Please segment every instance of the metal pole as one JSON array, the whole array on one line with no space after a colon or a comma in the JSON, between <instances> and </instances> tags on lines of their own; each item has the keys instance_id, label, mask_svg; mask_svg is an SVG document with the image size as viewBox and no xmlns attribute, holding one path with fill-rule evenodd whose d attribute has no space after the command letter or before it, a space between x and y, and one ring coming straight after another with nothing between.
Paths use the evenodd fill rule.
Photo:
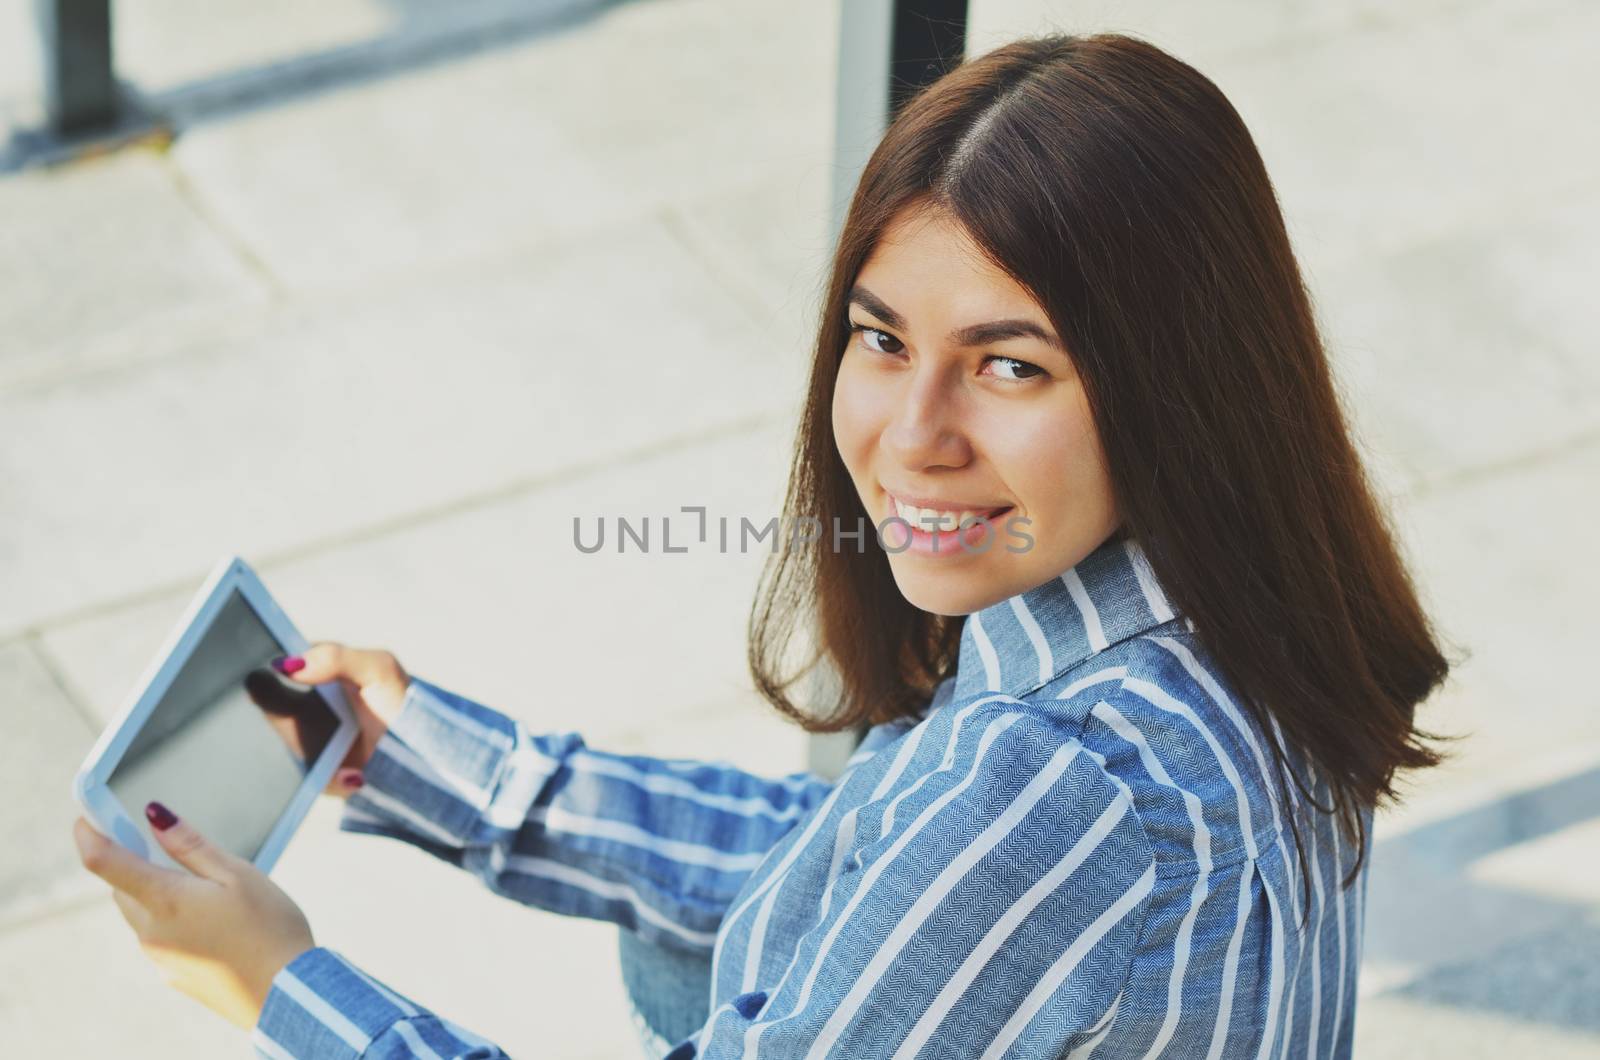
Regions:
<instances>
[{"instance_id":1,"label":"metal pole","mask_svg":"<svg viewBox=\"0 0 1600 1060\"><path fill-rule=\"evenodd\" d=\"M889 108L891 119L916 92L931 84L963 58L965 50L968 7L967 0L900 0L895 6L889 91Z\"/></svg>"},{"instance_id":2,"label":"metal pole","mask_svg":"<svg viewBox=\"0 0 1600 1060\"><path fill-rule=\"evenodd\" d=\"M863 167L894 117L917 91L934 82L965 56L968 0L840 0L839 58L836 87L835 150L831 196L830 245L836 243ZM836 777L865 731L812 735L808 742L808 767L823 776ZM818 669L807 689L819 698L831 696L837 689L837 675Z\"/></svg>"},{"instance_id":3,"label":"metal pole","mask_svg":"<svg viewBox=\"0 0 1600 1060\"><path fill-rule=\"evenodd\" d=\"M49 130L60 136L114 126L119 117L120 105L113 65L112 32L110 0L34 0L44 71L44 99Z\"/></svg>"},{"instance_id":4,"label":"metal pole","mask_svg":"<svg viewBox=\"0 0 1600 1060\"><path fill-rule=\"evenodd\" d=\"M840 0L839 56L836 89L835 144L830 232L835 242L862 169L890 123L913 93L934 81L964 56L968 18L968 0Z\"/></svg>"}]
</instances>

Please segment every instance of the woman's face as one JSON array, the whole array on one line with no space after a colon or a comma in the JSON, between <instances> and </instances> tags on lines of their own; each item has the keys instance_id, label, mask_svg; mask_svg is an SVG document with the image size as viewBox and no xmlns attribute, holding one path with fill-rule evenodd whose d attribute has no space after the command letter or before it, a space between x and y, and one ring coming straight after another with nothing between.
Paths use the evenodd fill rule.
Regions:
<instances>
[{"instance_id":1,"label":"woman's face","mask_svg":"<svg viewBox=\"0 0 1600 1060\"><path fill-rule=\"evenodd\" d=\"M835 442L873 524L899 516L917 528L910 541L899 522L883 526L882 538L898 588L913 605L935 614L965 615L1042 583L1072 567L1112 534L1119 523L1105 461L1080 382L1044 311L1020 285L985 259L961 228L939 213L909 208L897 217L858 274L848 310L852 331L840 365L831 408ZM968 512L966 536L955 529ZM987 515L988 531L975 521Z\"/></svg>"}]
</instances>

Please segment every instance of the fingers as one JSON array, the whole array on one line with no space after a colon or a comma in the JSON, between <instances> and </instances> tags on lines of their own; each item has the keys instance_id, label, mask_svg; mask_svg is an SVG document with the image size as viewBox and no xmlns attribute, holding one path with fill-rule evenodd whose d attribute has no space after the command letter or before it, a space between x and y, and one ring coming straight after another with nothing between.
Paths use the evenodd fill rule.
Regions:
<instances>
[{"instance_id":1,"label":"fingers","mask_svg":"<svg viewBox=\"0 0 1600 1060\"><path fill-rule=\"evenodd\" d=\"M125 921L141 938L150 933L153 918L147 909L125 892L118 890L112 890L112 897Z\"/></svg>"},{"instance_id":2,"label":"fingers","mask_svg":"<svg viewBox=\"0 0 1600 1060\"><path fill-rule=\"evenodd\" d=\"M152 864L103 835L81 816L74 824L73 834L83 866L120 892L124 892L143 905L153 901L163 887L169 886L174 873Z\"/></svg>"},{"instance_id":3,"label":"fingers","mask_svg":"<svg viewBox=\"0 0 1600 1060\"><path fill-rule=\"evenodd\" d=\"M180 819L169 809L159 802L150 802L146 808L146 816L159 843L171 858L200 877L219 881L229 878L240 859L212 843L190 824Z\"/></svg>"},{"instance_id":4,"label":"fingers","mask_svg":"<svg viewBox=\"0 0 1600 1060\"><path fill-rule=\"evenodd\" d=\"M262 667L250 671L243 680L246 693L255 705L268 714L291 718L299 716L317 701L315 691L286 681L268 668Z\"/></svg>"},{"instance_id":5,"label":"fingers","mask_svg":"<svg viewBox=\"0 0 1600 1060\"><path fill-rule=\"evenodd\" d=\"M249 672L243 681L248 697L260 708L302 761L312 761L319 757L336 730L339 722L317 690L281 676L272 669L261 667Z\"/></svg>"},{"instance_id":6,"label":"fingers","mask_svg":"<svg viewBox=\"0 0 1600 1060\"><path fill-rule=\"evenodd\" d=\"M406 675L395 656L389 651L351 648L335 642L319 642L298 657L289 657L279 669L298 681L309 684L321 684L340 678L349 680L359 687L396 682L404 683ZM304 663L297 668L293 661L297 658Z\"/></svg>"},{"instance_id":7,"label":"fingers","mask_svg":"<svg viewBox=\"0 0 1600 1060\"><path fill-rule=\"evenodd\" d=\"M364 785L364 777L361 769L346 767L337 770L325 789L325 793L340 798L346 798L358 791Z\"/></svg>"}]
</instances>

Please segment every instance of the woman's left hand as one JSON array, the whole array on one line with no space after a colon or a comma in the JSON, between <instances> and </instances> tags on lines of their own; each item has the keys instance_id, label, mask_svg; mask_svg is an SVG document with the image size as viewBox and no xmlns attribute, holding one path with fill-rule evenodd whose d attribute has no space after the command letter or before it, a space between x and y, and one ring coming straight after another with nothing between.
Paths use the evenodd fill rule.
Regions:
<instances>
[{"instance_id":1,"label":"woman's left hand","mask_svg":"<svg viewBox=\"0 0 1600 1060\"><path fill-rule=\"evenodd\" d=\"M256 1024L276 973L294 958L315 945L308 922L292 900L252 864L211 843L193 827L153 802L146 812L158 841L168 854L191 873L158 867L108 839L80 816L73 829L82 865L112 885L114 902L137 935L141 946L160 968L169 984L246 1030Z\"/></svg>"}]
</instances>

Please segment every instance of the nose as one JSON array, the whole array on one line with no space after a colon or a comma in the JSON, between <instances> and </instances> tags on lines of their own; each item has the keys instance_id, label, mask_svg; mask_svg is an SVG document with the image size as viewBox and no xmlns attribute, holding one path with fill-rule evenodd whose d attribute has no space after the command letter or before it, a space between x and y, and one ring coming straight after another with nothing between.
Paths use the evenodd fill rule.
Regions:
<instances>
[{"instance_id":1,"label":"nose","mask_svg":"<svg viewBox=\"0 0 1600 1060\"><path fill-rule=\"evenodd\" d=\"M880 443L886 454L906 468L917 471L936 466L959 467L971 460L971 449L963 426L959 395L954 387L941 378L944 373L924 370L913 373L898 396L893 413L880 437Z\"/></svg>"}]
</instances>

